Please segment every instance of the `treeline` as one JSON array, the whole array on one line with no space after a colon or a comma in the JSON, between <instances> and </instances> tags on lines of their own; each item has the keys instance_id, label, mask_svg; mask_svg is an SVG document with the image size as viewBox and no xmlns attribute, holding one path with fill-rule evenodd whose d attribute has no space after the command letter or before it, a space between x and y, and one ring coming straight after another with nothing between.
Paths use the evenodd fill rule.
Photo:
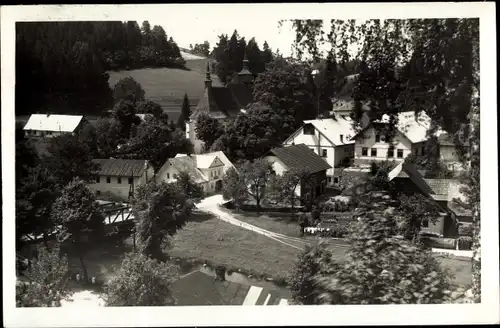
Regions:
<instances>
[{"instance_id":1,"label":"treeline","mask_svg":"<svg viewBox=\"0 0 500 328\"><path fill-rule=\"evenodd\" d=\"M235 74L241 71L244 57L247 55L249 69L252 74L256 75L263 72L265 69L265 65L273 60L273 54L267 42L264 42L262 51L259 47L254 37L247 42L244 37L240 37L236 29L230 38L225 34L219 35L219 41L212 51L212 55L217 63L215 71L221 82L225 84L231 82Z\"/></svg>"},{"instance_id":2,"label":"treeline","mask_svg":"<svg viewBox=\"0 0 500 328\"><path fill-rule=\"evenodd\" d=\"M145 67L172 67L185 68L179 49L172 37L168 37L161 26L152 27L146 20L140 28L136 21L120 22L107 21L105 22L28 22L18 23L16 27L16 115L30 114L38 110L46 111L50 108L49 112L96 114L110 108L113 104L112 94L108 84L108 70L133 69Z\"/></svg>"}]
</instances>

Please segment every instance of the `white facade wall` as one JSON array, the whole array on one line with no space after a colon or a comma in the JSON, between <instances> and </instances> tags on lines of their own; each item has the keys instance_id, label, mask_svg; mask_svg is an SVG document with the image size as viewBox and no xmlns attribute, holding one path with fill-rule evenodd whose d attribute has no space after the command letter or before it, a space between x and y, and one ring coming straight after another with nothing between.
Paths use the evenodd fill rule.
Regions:
<instances>
[{"instance_id":1,"label":"white facade wall","mask_svg":"<svg viewBox=\"0 0 500 328\"><path fill-rule=\"evenodd\" d=\"M195 122L193 121L189 121L186 125L186 138L190 140L193 145L193 149L195 154L199 154L203 152L204 146L204 142L198 139L195 132Z\"/></svg>"},{"instance_id":2,"label":"white facade wall","mask_svg":"<svg viewBox=\"0 0 500 328\"><path fill-rule=\"evenodd\" d=\"M402 161L406 157L412 152L412 145L411 141L398 131L391 145L394 147L394 156L389 158L387 157L390 144L385 141L382 135L379 142L376 142L376 132L374 128L370 127L361 135L357 137L355 144L355 160L377 161L377 160L381 161L388 160ZM372 149L376 149L376 156L372 156ZM398 157L398 150L402 153L402 157ZM363 154L363 149L367 149L367 154Z\"/></svg>"},{"instance_id":3,"label":"white facade wall","mask_svg":"<svg viewBox=\"0 0 500 328\"><path fill-rule=\"evenodd\" d=\"M275 156L266 156L265 158L268 162L272 164L273 170L275 171L276 175L283 175L283 173L287 171L287 169L283 162L278 158ZM300 198L300 189L301 191L300 185L298 185L295 191L296 195Z\"/></svg>"}]
</instances>

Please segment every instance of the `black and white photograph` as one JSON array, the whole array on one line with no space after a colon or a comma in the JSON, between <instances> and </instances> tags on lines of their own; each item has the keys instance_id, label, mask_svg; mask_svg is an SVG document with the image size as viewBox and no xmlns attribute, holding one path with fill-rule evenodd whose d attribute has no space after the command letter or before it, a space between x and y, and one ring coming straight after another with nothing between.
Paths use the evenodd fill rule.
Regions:
<instances>
[{"instance_id":1,"label":"black and white photograph","mask_svg":"<svg viewBox=\"0 0 500 328\"><path fill-rule=\"evenodd\" d=\"M499 323L498 200L495 3L441 3L214 4L11 6L1 7L2 102L3 294L6 327L209 325L442 324Z\"/></svg>"}]
</instances>

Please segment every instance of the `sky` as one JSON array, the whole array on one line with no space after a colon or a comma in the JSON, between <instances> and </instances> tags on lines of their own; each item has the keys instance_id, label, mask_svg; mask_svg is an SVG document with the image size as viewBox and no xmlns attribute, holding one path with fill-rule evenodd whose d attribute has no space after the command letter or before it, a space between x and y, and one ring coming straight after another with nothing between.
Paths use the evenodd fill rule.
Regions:
<instances>
[{"instance_id":1,"label":"sky","mask_svg":"<svg viewBox=\"0 0 500 328\"><path fill-rule=\"evenodd\" d=\"M210 44L211 50L218 41L218 36L222 34L226 34L230 37L236 28L240 37L244 37L248 42L253 36L261 49L266 40L274 53L277 49L285 56L291 56L291 48L295 37L295 33L291 28L291 24L284 24L282 28L278 28L278 19L266 17L258 20L258 24L252 19L242 19L238 17L219 20L215 20L209 16L200 16L195 17L188 26L182 16L165 19L149 19L151 26L157 25L161 25L166 32L168 37L172 36L180 47L189 48L189 44L203 43L206 39Z\"/></svg>"}]
</instances>

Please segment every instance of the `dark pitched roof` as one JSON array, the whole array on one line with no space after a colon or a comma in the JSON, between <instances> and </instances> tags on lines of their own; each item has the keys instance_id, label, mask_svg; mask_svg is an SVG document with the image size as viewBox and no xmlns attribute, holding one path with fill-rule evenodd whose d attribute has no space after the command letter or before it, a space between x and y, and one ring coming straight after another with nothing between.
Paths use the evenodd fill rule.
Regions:
<instances>
[{"instance_id":1,"label":"dark pitched roof","mask_svg":"<svg viewBox=\"0 0 500 328\"><path fill-rule=\"evenodd\" d=\"M275 148L269 151L279 159L286 165L288 169L300 169L305 168L311 173L316 173L321 171L326 170L331 168L331 166L323 160L320 156L315 153L308 147L304 144L298 144L285 147Z\"/></svg>"},{"instance_id":2,"label":"dark pitched roof","mask_svg":"<svg viewBox=\"0 0 500 328\"><path fill-rule=\"evenodd\" d=\"M171 165L175 167L179 171L186 172L193 178L195 182L203 182L207 181L206 177L202 173L197 167L195 159L190 156L184 156L180 157L176 157L168 160Z\"/></svg>"},{"instance_id":3,"label":"dark pitched roof","mask_svg":"<svg viewBox=\"0 0 500 328\"><path fill-rule=\"evenodd\" d=\"M230 84L226 87L214 86L205 89L204 94L197 106L194 114L195 116L202 112L206 113L215 118L219 118L234 117L253 100L252 87L246 84Z\"/></svg>"},{"instance_id":4,"label":"dark pitched roof","mask_svg":"<svg viewBox=\"0 0 500 328\"><path fill-rule=\"evenodd\" d=\"M100 165L99 175L104 176L125 176L129 177L131 176L140 177L145 171L147 167L147 160L116 159L94 159L93 162Z\"/></svg>"},{"instance_id":5,"label":"dark pitched roof","mask_svg":"<svg viewBox=\"0 0 500 328\"><path fill-rule=\"evenodd\" d=\"M173 295L177 301L177 305L242 305L252 286L228 281L219 281L208 275L199 271L194 271L172 283L171 288ZM277 291L273 290L261 289L259 296L252 305L277 305L282 298ZM267 299L268 303L264 304Z\"/></svg>"},{"instance_id":6,"label":"dark pitched roof","mask_svg":"<svg viewBox=\"0 0 500 328\"><path fill-rule=\"evenodd\" d=\"M431 189L434 194L441 195L448 195L448 192L450 180L448 179L424 179L427 183Z\"/></svg>"},{"instance_id":7,"label":"dark pitched roof","mask_svg":"<svg viewBox=\"0 0 500 328\"><path fill-rule=\"evenodd\" d=\"M242 305L250 286L233 283L226 281L223 282L214 280L214 278L199 271L196 271L174 282L171 287L173 295L177 301L177 305Z\"/></svg>"}]
</instances>

